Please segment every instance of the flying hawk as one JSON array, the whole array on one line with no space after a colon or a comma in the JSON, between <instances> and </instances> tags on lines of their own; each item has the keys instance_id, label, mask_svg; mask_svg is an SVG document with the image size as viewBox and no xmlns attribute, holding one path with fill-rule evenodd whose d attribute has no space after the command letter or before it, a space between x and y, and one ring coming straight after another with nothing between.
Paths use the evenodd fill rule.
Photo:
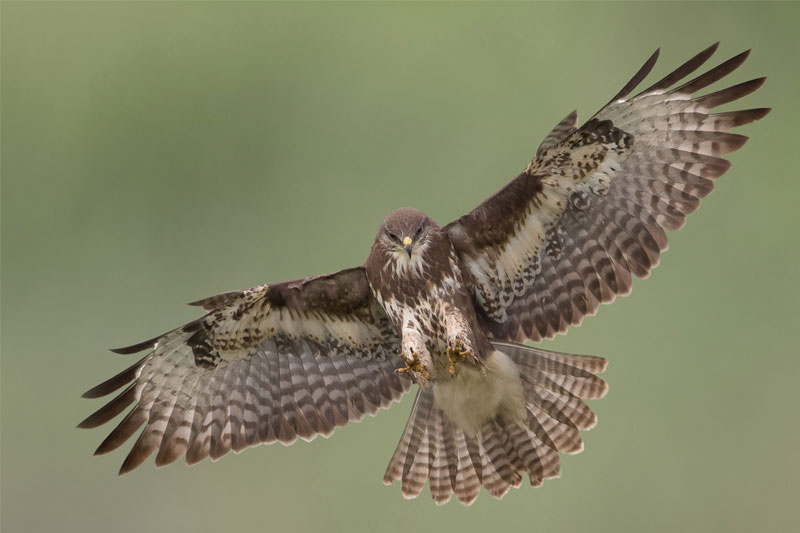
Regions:
<instances>
[{"instance_id":1,"label":"flying hawk","mask_svg":"<svg viewBox=\"0 0 800 533\"><path fill-rule=\"evenodd\" d=\"M559 452L576 453L584 448L579 431L594 427L597 418L582 399L603 397L608 387L600 377L607 361L599 357L562 354L523 344L555 336L631 289L632 275L646 278L667 246L666 230L678 230L731 164L720 157L741 147L747 138L729 130L765 117L765 108L710 114L710 110L751 93L764 83L762 77L702 96L694 94L736 70L749 55L746 51L683 84L678 84L707 61L717 48L715 43L636 96L629 97L655 64L658 50L610 102L579 128L575 111L562 120L544 140L532 161L515 179L468 214L443 227L415 208L390 212L381 225L364 265L339 272L221 294L192 303L208 311L203 317L144 342L112 351L123 354L147 352L136 364L83 394L89 399L124 390L78 426L88 429L106 423L133 404L132 408L95 452L101 455L117 448L144 426L119 471L128 473L156 451L155 465L166 465L185 455L188 465L263 443L310 440L397 402L415 383L419 385L411 416L385 474L384 483L400 480L404 497L417 497L428 479L433 500L443 504L454 494L463 504L473 503L482 486L499 499L526 474L535 487L560 473Z\"/></svg>"}]
</instances>

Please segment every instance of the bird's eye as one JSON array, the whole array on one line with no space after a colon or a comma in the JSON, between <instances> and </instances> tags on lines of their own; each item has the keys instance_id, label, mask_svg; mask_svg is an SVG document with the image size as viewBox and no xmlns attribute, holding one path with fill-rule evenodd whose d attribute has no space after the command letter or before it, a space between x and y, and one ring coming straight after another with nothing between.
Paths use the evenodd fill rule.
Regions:
<instances>
[{"instance_id":1,"label":"bird's eye","mask_svg":"<svg viewBox=\"0 0 800 533\"><path fill-rule=\"evenodd\" d=\"M398 236L391 232L387 232L389 236L392 240L397 241L399 242L399 238Z\"/></svg>"},{"instance_id":2,"label":"bird's eye","mask_svg":"<svg viewBox=\"0 0 800 533\"><path fill-rule=\"evenodd\" d=\"M416 230L415 235L415 240L421 235L422 231L422 227L420 227Z\"/></svg>"}]
</instances>

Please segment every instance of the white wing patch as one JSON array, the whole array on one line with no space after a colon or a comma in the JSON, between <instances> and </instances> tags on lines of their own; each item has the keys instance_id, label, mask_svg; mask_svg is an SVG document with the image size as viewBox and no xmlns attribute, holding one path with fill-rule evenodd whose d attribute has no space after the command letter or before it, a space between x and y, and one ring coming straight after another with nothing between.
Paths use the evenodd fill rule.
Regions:
<instances>
[{"instance_id":1,"label":"white wing patch","mask_svg":"<svg viewBox=\"0 0 800 533\"><path fill-rule=\"evenodd\" d=\"M630 153L631 137L614 128L606 129L601 125L597 134L578 133L540 154L527 169L530 179L539 179L542 187L503 246L496 250L494 262L483 256L469 262L468 266L476 283L478 301L493 319L500 322L506 320L506 309L515 299L525 295L541 273L542 257L543 252L557 259L564 249L559 223L565 211L571 207L581 211L583 204L587 206L591 196L604 196L622 168L622 163Z\"/></svg>"},{"instance_id":2,"label":"white wing patch","mask_svg":"<svg viewBox=\"0 0 800 533\"><path fill-rule=\"evenodd\" d=\"M763 118L770 109L756 108L710 114L713 109L752 93L762 85L765 78L757 78L699 96L694 95L736 70L747 58L749 51L737 55L688 81L682 81L707 61L717 48L716 44L694 56L640 94L629 97L651 70L659 53L653 54L639 71L596 115L579 128L574 111L559 123L538 149L534 159L521 175L470 213L447 226L462 258L476 281L475 298L488 319L487 326L495 337L518 340L550 338L596 312L598 306L632 290L632 276L647 277L668 245L666 231L678 230L731 165L723 156L741 147L747 138L730 130Z\"/></svg>"},{"instance_id":3,"label":"white wing patch","mask_svg":"<svg viewBox=\"0 0 800 533\"><path fill-rule=\"evenodd\" d=\"M278 335L288 339L307 339L318 343L339 344L355 352L370 353L370 357L376 357L375 349L386 343L388 330L370 316L368 320L355 315L332 316L319 311L305 312L287 308L272 308L266 298L269 287L265 285L244 292L238 301L234 301L202 319L212 345L219 350L222 358L226 360L237 360L250 356L254 347Z\"/></svg>"}]
</instances>

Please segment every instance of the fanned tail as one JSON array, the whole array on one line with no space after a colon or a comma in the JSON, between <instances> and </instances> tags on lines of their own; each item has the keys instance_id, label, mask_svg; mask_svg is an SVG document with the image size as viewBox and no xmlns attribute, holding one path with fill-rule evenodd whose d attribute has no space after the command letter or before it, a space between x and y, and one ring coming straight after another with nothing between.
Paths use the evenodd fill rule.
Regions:
<instances>
[{"instance_id":1,"label":"fanned tail","mask_svg":"<svg viewBox=\"0 0 800 533\"><path fill-rule=\"evenodd\" d=\"M404 498L414 498L419 495L428 479L431 494L436 504L445 504L455 493L456 499L468 506L477 498L482 485L493 497L502 498L511 487L519 487L526 473L532 486L540 486L544 480L559 477L560 473L559 453L576 454L584 449L580 431L592 428L597 422L596 416L581 399L601 398L608 391L605 381L595 375L605 370L607 361L600 357L563 354L505 341L498 341L491 344L516 364L522 384L525 402L525 420L513 420L501 414L485 423L477 435L470 435L455 424L435 405L433 390L419 390L407 425L384 476L385 485L400 480Z\"/></svg>"}]
</instances>

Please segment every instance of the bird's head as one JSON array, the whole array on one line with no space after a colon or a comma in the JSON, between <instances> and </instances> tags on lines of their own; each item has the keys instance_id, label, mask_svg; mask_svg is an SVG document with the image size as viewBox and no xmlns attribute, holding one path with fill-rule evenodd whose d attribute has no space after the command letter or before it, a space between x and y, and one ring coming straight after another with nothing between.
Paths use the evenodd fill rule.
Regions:
<instances>
[{"instance_id":1,"label":"bird's head","mask_svg":"<svg viewBox=\"0 0 800 533\"><path fill-rule=\"evenodd\" d=\"M429 243L433 233L438 229L438 225L426 215L418 210L411 208L402 208L392 212L384 219L375 242L395 260L396 264L401 267L411 265L415 267L422 262L422 256Z\"/></svg>"}]
</instances>

